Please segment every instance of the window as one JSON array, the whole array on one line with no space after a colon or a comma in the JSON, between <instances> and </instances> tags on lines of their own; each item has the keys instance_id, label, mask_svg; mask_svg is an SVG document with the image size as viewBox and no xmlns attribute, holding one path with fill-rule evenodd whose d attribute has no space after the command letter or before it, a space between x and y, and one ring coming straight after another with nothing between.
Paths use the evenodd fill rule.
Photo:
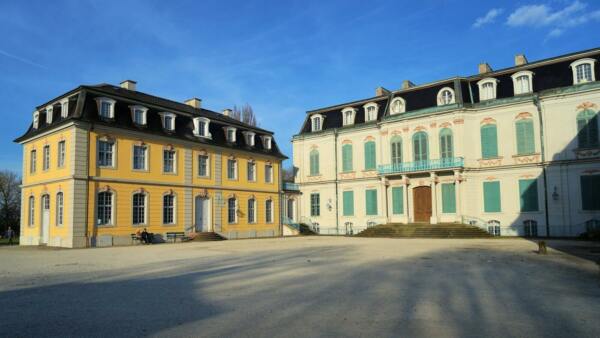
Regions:
<instances>
[{"instance_id":1,"label":"window","mask_svg":"<svg viewBox=\"0 0 600 338\"><path fill-rule=\"evenodd\" d=\"M352 125L354 124L356 109L352 108L348 107L350 108L345 108L342 110L343 120L343 125L348 126L348 125Z\"/></svg>"},{"instance_id":2,"label":"window","mask_svg":"<svg viewBox=\"0 0 600 338\"><path fill-rule=\"evenodd\" d=\"M111 225L113 217L113 193L106 191L108 192L102 192L98 193L97 200L97 213L98 225Z\"/></svg>"},{"instance_id":3,"label":"window","mask_svg":"<svg viewBox=\"0 0 600 338\"><path fill-rule=\"evenodd\" d=\"M43 170L47 170L49 169L50 161L50 147L49 145L45 145L43 148Z\"/></svg>"},{"instance_id":4,"label":"window","mask_svg":"<svg viewBox=\"0 0 600 338\"><path fill-rule=\"evenodd\" d=\"M490 100L496 98L496 90L497 80L493 78L488 78L480 80L477 84L479 88L479 97L480 101Z\"/></svg>"},{"instance_id":5,"label":"window","mask_svg":"<svg viewBox=\"0 0 600 338\"><path fill-rule=\"evenodd\" d=\"M392 165L396 166L401 165L402 161L402 138L399 136L393 136L391 140L390 147L391 145L391 161Z\"/></svg>"},{"instance_id":6,"label":"window","mask_svg":"<svg viewBox=\"0 0 600 338\"><path fill-rule=\"evenodd\" d=\"M133 169L136 170L146 170L146 157L147 147L144 145L134 145L133 150Z\"/></svg>"},{"instance_id":7,"label":"window","mask_svg":"<svg viewBox=\"0 0 600 338\"><path fill-rule=\"evenodd\" d=\"M46 109L46 124L51 124L53 120L53 106L48 106Z\"/></svg>"},{"instance_id":8,"label":"window","mask_svg":"<svg viewBox=\"0 0 600 338\"><path fill-rule=\"evenodd\" d=\"M228 223L236 223L237 215L237 206L236 199L234 198L229 198L228 201Z\"/></svg>"},{"instance_id":9,"label":"window","mask_svg":"<svg viewBox=\"0 0 600 338\"><path fill-rule=\"evenodd\" d=\"M194 128L193 132L195 136L210 138L212 136L209 132L209 126L210 120L206 118L201 117L197 117L193 119Z\"/></svg>"},{"instance_id":10,"label":"window","mask_svg":"<svg viewBox=\"0 0 600 338\"><path fill-rule=\"evenodd\" d=\"M237 178L237 161L234 159L228 159L227 164L227 176L229 180L236 180Z\"/></svg>"},{"instance_id":11,"label":"window","mask_svg":"<svg viewBox=\"0 0 600 338\"><path fill-rule=\"evenodd\" d=\"M61 226L63 225L64 213L64 197L62 192L58 192L56 198L56 224L57 226Z\"/></svg>"},{"instance_id":12,"label":"window","mask_svg":"<svg viewBox=\"0 0 600 338\"><path fill-rule=\"evenodd\" d=\"M530 71L522 71L512 75L514 94L517 95L522 94L526 94L532 92L532 81L533 73Z\"/></svg>"},{"instance_id":13,"label":"window","mask_svg":"<svg viewBox=\"0 0 600 338\"><path fill-rule=\"evenodd\" d=\"M600 210L600 175L585 175L580 177L580 181L582 205L582 210Z\"/></svg>"},{"instance_id":14,"label":"window","mask_svg":"<svg viewBox=\"0 0 600 338\"><path fill-rule=\"evenodd\" d=\"M175 173L176 171L176 151L171 149L164 149L163 152L163 171L166 173Z\"/></svg>"},{"instance_id":15,"label":"window","mask_svg":"<svg viewBox=\"0 0 600 338\"><path fill-rule=\"evenodd\" d=\"M320 216L320 197L319 193L311 193L310 198L310 210L311 216Z\"/></svg>"},{"instance_id":16,"label":"window","mask_svg":"<svg viewBox=\"0 0 600 338\"><path fill-rule=\"evenodd\" d=\"M483 182L484 204L484 212L501 212L501 202L500 181L495 181L493 182Z\"/></svg>"},{"instance_id":17,"label":"window","mask_svg":"<svg viewBox=\"0 0 600 338\"><path fill-rule=\"evenodd\" d=\"M310 176L320 175L319 174L319 154L318 150L314 149L310 151Z\"/></svg>"},{"instance_id":18,"label":"window","mask_svg":"<svg viewBox=\"0 0 600 338\"><path fill-rule=\"evenodd\" d=\"M520 119L515 124L516 133L517 151L517 155L526 155L535 153L534 128L532 119Z\"/></svg>"},{"instance_id":19,"label":"window","mask_svg":"<svg viewBox=\"0 0 600 338\"><path fill-rule=\"evenodd\" d=\"M539 210L538 202L537 179L524 179L519 181L520 207L520 212L530 212Z\"/></svg>"},{"instance_id":20,"label":"window","mask_svg":"<svg viewBox=\"0 0 600 338\"><path fill-rule=\"evenodd\" d=\"M255 133L251 132L244 132L246 146L247 145L251 147L254 147L255 143Z\"/></svg>"},{"instance_id":21,"label":"window","mask_svg":"<svg viewBox=\"0 0 600 338\"><path fill-rule=\"evenodd\" d=\"M37 160L37 153L35 149L30 151L30 173L34 173L36 172Z\"/></svg>"},{"instance_id":22,"label":"window","mask_svg":"<svg viewBox=\"0 0 600 338\"><path fill-rule=\"evenodd\" d=\"M375 189L367 189L365 191L366 211L366 215L377 215L377 190Z\"/></svg>"},{"instance_id":23,"label":"window","mask_svg":"<svg viewBox=\"0 0 600 338\"><path fill-rule=\"evenodd\" d=\"M598 118L597 113L590 109L586 109L577 114L577 125L578 133L577 137L578 141L578 148L594 148L600 146L599 141L598 122Z\"/></svg>"},{"instance_id":24,"label":"window","mask_svg":"<svg viewBox=\"0 0 600 338\"><path fill-rule=\"evenodd\" d=\"M265 201L265 215L266 223L272 223L273 221L273 209L272 207L273 203L271 199Z\"/></svg>"},{"instance_id":25,"label":"window","mask_svg":"<svg viewBox=\"0 0 600 338\"><path fill-rule=\"evenodd\" d=\"M209 177L209 156L207 155L199 155L198 158L198 176L203 177Z\"/></svg>"},{"instance_id":26,"label":"window","mask_svg":"<svg viewBox=\"0 0 600 338\"><path fill-rule=\"evenodd\" d=\"M143 193L133 193L132 210L132 219L133 225L140 225L145 224L146 212L146 195Z\"/></svg>"},{"instance_id":27,"label":"window","mask_svg":"<svg viewBox=\"0 0 600 338\"><path fill-rule=\"evenodd\" d=\"M322 129L323 116L319 114L314 114L316 115L311 116L311 125L312 129L310 129L314 132L319 131L323 130Z\"/></svg>"},{"instance_id":28,"label":"window","mask_svg":"<svg viewBox=\"0 0 600 338\"><path fill-rule=\"evenodd\" d=\"M493 236L501 236L501 229L500 222L496 220L490 220L492 221L488 221L487 226L488 224L488 233L489 233Z\"/></svg>"},{"instance_id":29,"label":"window","mask_svg":"<svg viewBox=\"0 0 600 338\"><path fill-rule=\"evenodd\" d=\"M524 227L524 233L525 237L537 237L538 235L537 226L537 222L534 220L525 220L523 225Z\"/></svg>"},{"instance_id":30,"label":"window","mask_svg":"<svg viewBox=\"0 0 600 338\"><path fill-rule=\"evenodd\" d=\"M392 100L391 107L391 111L392 115L393 115L405 112L406 107L404 99L397 97Z\"/></svg>"},{"instance_id":31,"label":"window","mask_svg":"<svg viewBox=\"0 0 600 338\"><path fill-rule=\"evenodd\" d=\"M404 187L399 186L401 187L392 187L392 212L394 215L403 214L404 212Z\"/></svg>"},{"instance_id":32,"label":"window","mask_svg":"<svg viewBox=\"0 0 600 338\"><path fill-rule=\"evenodd\" d=\"M163 195L163 224L175 224L175 215L174 211L175 205L175 196L172 194L165 194L167 195Z\"/></svg>"},{"instance_id":33,"label":"window","mask_svg":"<svg viewBox=\"0 0 600 338\"><path fill-rule=\"evenodd\" d=\"M114 166L113 161L114 142L110 141L102 140L98 140L98 165L101 166L111 167Z\"/></svg>"},{"instance_id":34,"label":"window","mask_svg":"<svg viewBox=\"0 0 600 338\"><path fill-rule=\"evenodd\" d=\"M247 164L247 180L250 181L255 181L256 179L256 165L254 161L249 160Z\"/></svg>"},{"instance_id":35,"label":"window","mask_svg":"<svg viewBox=\"0 0 600 338\"><path fill-rule=\"evenodd\" d=\"M368 141L364 143L365 162L364 165L365 166L365 170L375 170L376 168L376 145L374 141Z\"/></svg>"},{"instance_id":36,"label":"window","mask_svg":"<svg viewBox=\"0 0 600 338\"><path fill-rule=\"evenodd\" d=\"M100 118L107 119L113 119L114 117L114 110L115 100L107 98L96 98L96 100L98 107L98 114Z\"/></svg>"},{"instance_id":37,"label":"window","mask_svg":"<svg viewBox=\"0 0 600 338\"><path fill-rule=\"evenodd\" d=\"M349 172L353 170L353 149L352 144L344 144L342 147L342 171L347 172Z\"/></svg>"},{"instance_id":38,"label":"window","mask_svg":"<svg viewBox=\"0 0 600 338\"><path fill-rule=\"evenodd\" d=\"M354 195L353 191L344 191L343 194L343 216L353 216L354 214Z\"/></svg>"},{"instance_id":39,"label":"window","mask_svg":"<svg viewBox=\"0 0 600 338\"><path fill-rule=\"evenodd\" d=\"M39 127L39 112L37 111L36 110L33 114L33 128L36 129Z\"/></svg>"},{"instance_id":40,"label":"window","mask_svg":"<svg viewBox=\"0 0 600 338\"><path fill-rule=\"evenodd\" d=\"M252 198L248 200L248 223L255 223L256 221L256 209L255 204L256 206L256 200L253 198Z\"/></svg>"},{"instance_id":41,"label":"window","mask_svg":"<svg viewBox=\"0 0 600 338\"><path fill-rule=\"evenodd\" d=\"M148 109L142 106L136 106L130 106L131 113L132 115L132 119L135 124L141 126L145 126L147 121L146 117L147 111Z\"/></svg>"},{"instance_id":42,"label":"window","mask_svg":"<svg viewBox=\"0 0 600 338\"><path fill-rule=\"evenodd\" d=\"M420 131L413 135L413 153L415 162L426 161L428 160L428 136L424 131Z\"/></svg>"},{"instance_id":43,"label":"window","mask_svg":"<svg viewBox=\"0 0 600 338\"><path fill-rule=\"evenodd\" d=\"M573 83L578 84L595 81L595 71L594 69L596 60L591 58L584 58L571 63L570 67L571 67L573 74Z\"/></svg>"},{"instance_id":44,"label":"window","mask_svg":"<svg viewBox=\"0 0 600 338\"><path fill-rule=\"evenodd\" d=\"M453 137L452 130L448 128L442 128L439 135L440 139L440 153L442 160L448 160L453 158Z\"/></svg>"},{"instance_id":45,"label":"window","mask_svg":"<svg viewBox=\"0 0 600 338\"><path fill-rule=\"evenodd\" d=\"M263 147L267 150L270 150L272 147L272 137L270 136L263 136L262 139L263 143Z\"/></svg>"},{"instance_id":46,"label":"window","mask_svg":"<svg viewBox=\"0 0 600 338\"><path fill-rule=\"evenodd\" d=\"M68 117L69 104L69 100L68 99L61 101L61 117L64 118Z\"/></svg>"},{"instance_id":47,"label":"window","mask_svg":"<svg viewBox=\"0 0 600 338\"><path fill-rule=\"evenodd\" d=\"M271 164L266 164L265 167L265 182L268 183L272 183L273 181L273 168Z\"/></svg>"},{"instance_id":48,"label":"window","mask_svg":"<svg viewBox=\"0 0 600 338\"><path fill-rule=\"evenodd\" d=\"M456 204L455 183L441 183L442 203L442 213L456 213Z\"/></svg>"},{"instance_id":49,"label":"window","mask_svg":"<svg viewBox=\"0 0 600 338\"><path fill-rule=\"evenodd\" d=\"M226 132L226 136L227 142L234 143L236 142L236 128L230 127L225 127Z\"/></svg>"},{"instance_id":50,"label":"window","mask_svg":"<svg viewBox=\"0 0 600 338\"><path fill-rule=\"evenodd\" d=\"M293 221L294 219L294 206L295 200L293 199L288 199L287 202L287 219L288 217L289 221Z\"/></svg>"},{"instance_id":51,"label":"window","mask_svg":"<svg viewBox=\"0 0 600 338\"><path fill-rule=\"evenodd\" d=\"M57 154L57 167L61 168L64 166L65 162L65 156L66 150L65 141L59 141L57 149L58 149Z\"/></svg>"},{"instance_id":52,"label":"window","mask_svg":"<svg viewBox=\"0 0 600 338\"><path fill-rule=\"evenodd\" d=\"M30 227L34 226L35 218L35 198L32 196L30 196L29 199L29 208L28 219L28 223Z\"/></svg>"},{"instance_id":53,"label":"window","mask_svg":"<svg viewBox=\"0 0 600 338\"><path fill-rule=\"evenodd\" d=\"M443 87L438 93L437 98L438 106L451 104L455 103L455 99L454 90L448 87Z\"/></svg>"},{"instance_id":54,"label":"window","mask_svg":"<svg viewBox=\"0 0 600 338\"><path fill-rule=\"evenodd\" d=\"M483 159L496 158L498 157L497 131L496 124L487 124L480 127L482 156Z\"/></svg>"},{"instance_id":55,"label":"window","mask_svg":"<svg viewBox=\"0 0 600 338\"><path fill-rule=\"evenodd\" d=\"M160 112L162 113L159 113L161 117L163 129L167 131L174 131L175 129L175 125L176 115L172 113L164 112Z\"/></svg>"},{"instance_id":56,"label":"window","mask_svg":"<svg viewBox=\"0 0 600 338\"><path fill-rule=\"evenodd\" d=\"M365 122L373 121L377 120L378 106L376 103L369 103L363 106L363 107L365 111Z\"/></svg>"}]
</instances>

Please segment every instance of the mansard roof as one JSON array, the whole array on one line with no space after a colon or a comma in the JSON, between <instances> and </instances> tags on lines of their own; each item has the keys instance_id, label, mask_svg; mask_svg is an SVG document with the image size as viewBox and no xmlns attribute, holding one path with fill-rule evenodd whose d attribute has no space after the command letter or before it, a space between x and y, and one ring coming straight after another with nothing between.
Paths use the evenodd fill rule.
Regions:
<instances>
[{"instance_id":1,"label":"mansard roof","mask_svg":"<svg viewBox=\"0 0 600 338\"><path fill-rule=\"evenodd\" d=\"M81 121L149 134L163 136L203 144L213 145L226 148L238 149L259 154L277 157L283 159L287 157L281 153L271 131L249 125L235 119L207 109L193 107L189 105L144 93L108 84L82 85L36 108L40 115L38 128L33 128L33 122L25 133L14 141L21 142L70 121ZM115 99L114 116L114 121L106 121L98 117L98 110L95 98L102 98ZM194 117L204 117L210 119L209 128L211 138L196 137L193 132L194 128L193 121ZM129 106L140 105L148 108L146 126L138 126L133 122ZM247 145L242 133L246 131L253 131L257 137L264 136L272 136L271 149L264 148L263 143L257 140L253 146ZM162 127L161 112L168 112L176 115L175 130L170 132ZM229 126L236 128L236 143L227 142L224 128ZM52 124L48 125L45 118L46 106L56 104L53 114ZM61 117L61 107L58 103L66 99L69 100L67 117Z\"/></svg>"}]
</instances>

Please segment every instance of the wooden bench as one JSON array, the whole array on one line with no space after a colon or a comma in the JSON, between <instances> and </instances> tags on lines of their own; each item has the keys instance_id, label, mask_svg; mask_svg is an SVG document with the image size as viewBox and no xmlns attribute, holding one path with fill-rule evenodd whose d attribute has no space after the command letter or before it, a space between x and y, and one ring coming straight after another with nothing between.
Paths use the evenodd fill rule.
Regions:
<instances>
[{"instance_id":1,"label":"wooden bench","mask_svg":"<svg viewBox=\"0 0 600 338\"><path fill-rule=\"evenodd\" d=\"M191 239L190 238L186 236L184 232L167 232L166 234L167 240L172 240L173 243L175 243L177 239L178 239L183 242L184 241Z\"/></svg>"},{"instance_id":2,"label":"wooden bench","mask_svg":"<svg viewBox=\"0 0 600 338\"><path fill-rule=\"evenodd\" d=\"M137 243L141 244L142 243L142 239L141 236L136 235L138 234L133 233L132 232L131 237L132 244L135 244L137 240Z\"/></svg>"}]
</instances>

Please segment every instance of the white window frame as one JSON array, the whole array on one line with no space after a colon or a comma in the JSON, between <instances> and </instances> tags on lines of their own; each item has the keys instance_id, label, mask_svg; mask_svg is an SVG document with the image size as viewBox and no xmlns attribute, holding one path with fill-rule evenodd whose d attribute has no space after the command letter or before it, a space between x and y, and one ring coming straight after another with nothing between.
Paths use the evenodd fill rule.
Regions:
<instances>
[{"instance_id":1,"label":"white window frame","mask_svg":"<svg viewBox=\"0 0 600 338\"><path fill-rule=\"evenodd\" d=\"M347 107L341 110L342 115L343 125L346 126L353 125L355 122L355 118L357 110L356 108L351 107ZM347 115L348 114L348 112L350 114L348 119Z\"/></svg>"},{"instance_id":2,"label":"white window frame","mask_svg":"<svg viewBox=\"0 0 600 338\"><path fill-rule=\"evenodd\" d=\"M103 168L115 168L116 166L116 144L115 140L104 138L99 138L97 141L96 162L98 167ZM110 144L111 146L110 153L112 154L111 158L111 162L110 165L102 164L100 164L100 142L104 142Z\"/></svg>"},{"instance_id":3,"label":"white window frame","mask_svg":"<svg viewBox=\"0 0 600 338\"><path fill-rule=\"evenodd\" d=\"M66 153L66 140L62 140L58 142L57 149L57 167L60 168L64 167L65 163Z\"/></svg>"},{"instance_id":4,"label":"white window frame","mask_svg":"<svg viewBox=\"0 0 600 338\"><path fill-rule=\"evenodd\" d=\"M263 144L263 148L267 150L271 150L272 146L272 137L270 136L264 135L260 137L262 138L261 139Z\"/></svg>"},{"instance_id":5,"label":"white window frame","mask_svg":"<svg viewBox=\"0 0 600 338\"><path fill-rule=\"evenodd\" d=\"M243 133L245 140L246 145L253 147L255 146L255 133L253 132L245 131Z\"/></svg>"},{"instance_id":6,"label":"white window frame","mask_svg":"<svg viewBox=\"0 0 600 338\"><path fill-rule=\"evenodd\" d=\"M207 178L211 177L210 176L211 169L210 166L210 155L207 153L199 153L197 157L197 166L198 164L197 175L198 177ZM201 157L205 157L206 159L206 175L201 175L200 170L201 166L200 163L200 159Z\"/></svg>"},{"instance_id":7,"label":"white window frame","mask_svg":"<svg viewBox=\"0 0 600 338\"><path fill-rule=\"evenodd\" d=\"M32 149L31 151L30 149L29 162L30 160L29 166L30 164L30 171L29 169L30 174L34 174L36 172L37 168L37 151L36 149Z\"/></svg>"},{"instance_id":8,"label":"white window frame","mask_svg":"<svg viewBox=\"0 0 600 338\"><path fill-rule=\"evenodd\" d=\"M237 128L229 126L225 127L224 126L225 134L227 142L231 143L235 143L237 140ZM230 132L232 136L231 138L230 136Z\"/></svg>"},{"instance_id":9,"label":"white window frame","mask_svg":"<svg viewBox=\"0 0 600 338\"><path fill-rule=\"evenodd\" d=\"M254 160L250 159L247 163L247 180L250 182L256 182L256 163ZM248 175L250 174L250 167L252 167L252 176Z\"/></svg>"},{"instance_id":10,"label":"white window frame","mask_svg":"<svg viewBox=\"0 0 600 338\"><path fill-rule=\"evenodd\" d=\"M376 102L371 102L364 105L363 108L365 112L365 122L369 122L378 120L377 119L379 106ZM373 108L372 113L372 117L369 113L370 108Z\"/></svg>"},{"instance_id":11,"label":"white window frame","mask_svg":"<svg viewBox=\"0 0 600 338\"><path fill-rule=\"evenodd\" d=\"M56 222L55 226L60 226L64 225L64 193L60 190L56 195Z\"/></svg>"},{"instance_id":12,"label":"white window frame","mask_svg":"<svg viewBox=\"0 0 600 338\"><path fill-rule=\"evenodd\" d=\"M248 200L247 205L248 211L247 211L249 216L248 219L248 223L251 224L256 224L257 222L257 202L255 197L251 196ZM251 213L250 206L252 203L252 211ZM250 220L250 215L252 215L252 220Z\"/></svg>"},{"instance_id":13,"label":"white window frame","mask_svg":"<svg viewBox=\"0 0 600 338\"><path fill-rule=\"evenodd\" d=\"M132 193L131 198L131 224L134 226L146 226L148 223L148 193L145 191L136 191ZM134 208L137 208L134 204L134 197L138 194L144 195L143 196L143 218L144 216L143 222L134 223Z\"/></svg>"},{"instance_id":14,"label":"white window frame","mask_svg":"<svg viewBox=\"0 0 600 338\"><path fill-rule=\"evenodd\" d=\"M51 145L47 144L43 146L42 151L42 162L43 160L42 166L42 170L44 171L48 171L50 168L50 146Z\"/></svg>"},{"instance_id":15,"label":"white window frame","mask_svg":"<svg viewBox=\"0 0 600 338\"><path fill-rule=\"evenodd\" d=\"M320 114L315 114L310 117L311 121L311 131L314 132L322 131L323 129L324 120L324 116ZM319 122L319 124L316 123L317 119Z\"/></svg>"},{"instance_id":16,"label":"white window frame","mask_svg":"<svg viewBox=\"0 0 600 338\"><path fill-rule=\"evenodd\" d=\"M596 60L592 58L585 58L574 61L570 65L572 71L573 79L573 84L579 84L596 81L595 76L595 66ZM591 73L591 81L585 80L578 81L577 76L577 67L584 64L588 64L590 65Z\"/></svg>"},{"instance_id":17,"label":"white window frame","mask_svg":"<svg viewBox=\"0 0 600 338\"><path fill-rule=\"evenodd\" d=\"M479 88L479 101L485 101L492 100L496 99L497 95L497 86L498 80L494 78L485 78L477 82L477 84ZM485 91L483 90L485 85L486 85L490 83L492 87L492 91L491 96L486 95Z\"/></svg>"},{"instance_id":18,"label":"white window frame","mask_svg":"<svg viewBox=\"0 0 600 338\"><path fill-rule=\"evenodd\" d=\"M33 196L29 196L28 203L29 210L28 211L28 225L29 227L33 227L35 224L35 197Z\"/></svg>"},{"instance_id":19,"label":"white window frame","mask_svg":"<svg viewBox=\"0 0 600 338\"><path fill-rule=\"evenodd\" d=\"M61 118L66 118L68 115L69 104L69 100L67 99L65 99L61 101Z\"/></svg>"},{"instance_id":20,"label":"white window frame","mask_svg":"<svg viewBox=\"0 0 600 338\"><path fill-rule=\"evenodd\" d=\"M533 81L532 81L534 72L529 71L521 71L511 75L513 82L514 95L526 94L529 93L533 92ZM518 79L523 76L527 77L529 85L529 91L525 92L526 91L522 91L522 89L518 81Z\"/></svg>"},{"instance_id":21,"label":"white window frame","mask_svg":"<svg viewBox=\"0 0 600 338\"><path fill-rule=\"evenodd\" d=\"M209 131L209 129L210 119L203 117L194 117L193 120L194 128L193 132L195 136L200 137L208 138L212 138L212 136ZM200 127L200 121L204 122L204 129L201 134Z\"/></svg>"},{"instance_id":22,"label":"white window frame","mask_svg":"<svg viewBox=\"0 0 600 338\"><path fill-rule=\"evenodd\" d=\"M238 198L234 197L229 197L227 200L227 223L230 224L237 224L238 222L238 211L239 205ZM232 198L234 201L234 210L233 214L234 216L234 220L232 221L230 221L229 215L230 211L230 207L229 203Z\"/></svg>"},{"instance_id":23,"label":"white window frame","mask_svg":"<svg viewBox=\"0 0 600 338\"><path fill-rule=\"evenodd\" d=\"M148 171L148 167L149 159L148 161L149 153L149 146L146 144L133 144L132 147L132 154L131 152L132 158L131 156L132 162L131 161L132 166L132 170L137 171ZM144 158L144 167L140 169L141 168L135 168L135 151L136 147L142 147L144 150L143 154Z\"/></svg>"},{"instance_id":24,"label":"white window frame","mask_svg":"<svg viewBox=\"0 0 600 338\"><path fill-rule=\"evenodd\" d=\"M390 115L394 115L399 114L406 112L406 101L401 97L396 97L391 101L390 106ZM400 111L396 112L393 110L395 102L401 102L401 106Z\"/></svg>"},{"instance_id":25,"label":"white window frame","mask_svg":"<svg viewBox=\"0 0 600 338\"><path fill-rule=\"evenodd\" d=\"M99 98L95 98L97 105L98 116L101 118L106 119L114 119L114 111L116 100L105 97L97 97ZM106 116L102 115L102 103L107 103L110 105L109 108L108 116Z\"/></svg>"},{"instance_id":26,"label":"white window frame","mask_svg":"<svg viewBox=\"0 0 600 338\"><path fill-rule=\"evenodd\" d=\"M172 147L167 147L163 148L163 162L162 160L163 172L165 174L176 174L177 172L177 151ZM165 157L167 153L171 153L173 154L172 163L172 171L166 171L165 161Z\"/></svg>"},{"instance_id":27,"label":"white window frame","mask_svg":"<svg viewBox=\"0 0 600 338\"><path fill-rule=\"evenodd\" d=\"M39 127L39 111L34 111L33 114L33 118L32 116L33 122L33 127L34 129L38 129Z\"/></svg>"},{"instance_id":28,"label":"white window frame","mask_svg":"<svg viewBox=\"0 0 600 338\"><path fill-rule=\"evenodd\" d=\"M273 183L274 180L273 175L273 164L271 163L265 163L265 183ZM269 178L269 180L266 179Z\"/></svg>"},{"instance_id":29,"label":"white window frame","mask_svg":"<svg viewBox=\"0 0 600 338\"><path fill-rule=\"evenodd\" d=\"M456 95L454 90L450 87L444 87L438 91L437 98L437 102L438 106L442 106L446 105L453 104L456 102ZM448 102L445 101L444 95L443 95L445 91L449 91L450 92L452 96L450 101Z\"/></svg>"},{"instance_id":30,"label":"white window frame","mask_svg":"<svg viewBox=\"0 0 600 338\"><path fill-rule=\"evenodd\" d=\"M228 158L226 164L227 167L226 168L227 179L230 180L238 180L238 160L235 158ZM234 176L232 179L229 174L230 173L229 168L229 161L233 161L233 166L234 164L233 170Z\"/></svg>"},{"instance_id":31,"label":"white window frame","mask_svg":"<svg viewBox=\"0 0 600 338\"><path fill-rule=\"evenodd\" d=\"M140 105L131 105L133 106L129 106L133 123L139 126L146 126L147 124L147 114L148 108L145 107ZM138 122L135 118L135 112L137 111L141 111L142 115L142 121Z\"/></svg>"},{"instance_id":32,"label":"white window frame","mask_svg":"<svg viewBox=\"0 0 600 338\"><path fill-rule=\"evenodd\" d=\"M267 223L269 224L274 222L274 215L273 208L274 210L273 200L269 198L270 199L265 200L265 223Z\"/></svg>"},{"instance_id":33,"label":"white window frame","mask_svg":"<svg viewBox=\"0 0 600 338\"><path fill-rule=\"evenodd\" d=\"M46 124L51 124L53 120L53 107L54 106L50 105L46 107Z\"/></svg>"},{"instance_id":34,"label":"white window frame","mask_svg":"<svg viewBox=\"0 0 600 338\"><path fill-rule=\"evenodd\" d=\"M176 114L168 112L160 112L159 114L161 117L162 126L164 130L170 131L174 131L176 127ZM171 128L167 128L166 123L166 117L171 118L172 123L171 124Z\"/></svg>"},{"instance_id":35,"label":"white window frame","mask_svg":"<svg viewBox=\"0 0 600 338\"><path fill-rule=\"evenodd\" d=\"M177 201L176 194L172 192L168 192L170 193L164 193L162 196L162 217L161 221L163 225L173 225L177 224ZM165 223L165 199L166 196L171 196L172 198L172 206L169 207L172 211L172 221L168 223Z\"/></svg>"},{"instance_id":36,"label":"white window frame","mask_svg":"<svg viewBox=\"0 0 600 338\"><path fill-rule=\"evenodd\" d=\"M111 190L105 190L103 191L98 191L96 194L96 219L95 223L99 226L111 226L114 224L115 216L115 192ZM102 223L100 223L99 213L99 209L101 205L98 198L101 193L109 193L110 195L110 222ZM105 207L107 206L103 204L104 208Z\"/></svg>"}]
</instances>

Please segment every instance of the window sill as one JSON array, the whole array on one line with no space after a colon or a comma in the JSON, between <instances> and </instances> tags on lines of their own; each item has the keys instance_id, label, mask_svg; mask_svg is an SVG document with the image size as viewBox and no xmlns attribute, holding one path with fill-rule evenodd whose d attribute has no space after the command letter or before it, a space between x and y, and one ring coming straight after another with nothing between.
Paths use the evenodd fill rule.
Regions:
<instances>
[{"instance_id":1,"label":"window sill","mask_svg":"<svg viewBox=\"0 0 600 338\"><path fill-rule=\"evenodd\" d=\"M163 175L177 176L178 174L175 172L164 172L163 170Z\"/></svg>"},{"instance_id":2,"label":"window sill","mask_svg":"<svg viewBox=\"0 0 600 338\"><path fill-rule=\"evenodd\" d=\"M97 168L100 169L108 169L115 170L116 168L116 166L109 166L101 165L97 165Z\"/></svg>"},{"instance_id":3,"label":"window sill","mask_svg":"<svg viewBox=\"0 0 600 338\"><path fill-rule=\"evenodd\" d=\"M150 171L147 169L133 169L132 167L132 171L134 172L147 173Z\"/></svg>"}]
</instances>

